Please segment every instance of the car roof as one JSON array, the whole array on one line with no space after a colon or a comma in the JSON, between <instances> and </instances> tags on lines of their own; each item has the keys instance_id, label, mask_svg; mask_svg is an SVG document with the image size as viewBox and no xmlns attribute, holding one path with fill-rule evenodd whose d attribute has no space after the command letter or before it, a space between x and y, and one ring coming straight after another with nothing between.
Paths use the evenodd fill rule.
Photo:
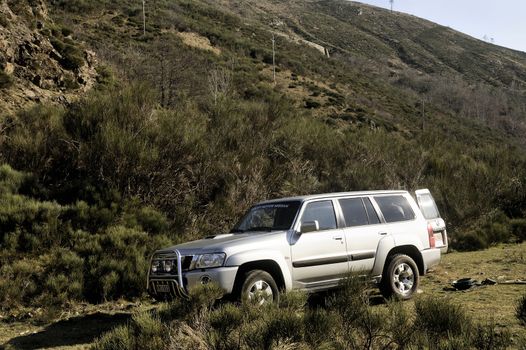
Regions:
<instances>
[{"instance_id":1,"label":"car roof","mask_svg":"<svg viewBox=\"0 0 526 350\"><path fill-rule=\"evenodd\" d=\"M303 202L308 200L319 199L327 199L343 197L356 196L384 195L391 194L405 194L409 192L402 190L377 190L375 191L360 191L344 192L328 193L308 195L290 197L280 198L269 200L264 201L257 203L257 205L268 204L279 202L290 201L298 201Z\"/></svg>"}]
</instances>

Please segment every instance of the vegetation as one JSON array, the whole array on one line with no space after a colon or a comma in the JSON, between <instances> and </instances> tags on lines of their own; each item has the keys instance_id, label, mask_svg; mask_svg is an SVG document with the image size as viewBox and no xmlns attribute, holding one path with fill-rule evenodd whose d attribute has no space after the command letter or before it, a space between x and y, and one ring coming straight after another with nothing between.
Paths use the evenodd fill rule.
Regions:
<instances>
[{"instance_id":1,"label":"vegetation","mask_svg":"<svg viewBox=\"0 0 526 350\"><path fill-rule=\"evenodd\" d=\"M140 1L49 0L56 25L44 27L65 68L75 70L86 64L78 42L95 51L100 62L96 87L63 108L45 103L0 118L0 309L46 306L50 311L71 301L99 301L143 297L148 257L157 248L229 229L250 204L268 198L301 194L353 190L431 188L447 224L454 250L484 249L499 242L520 242L526 239L526 156L524 151L525 79L525 55L473 41L449 30L412 18L389 16L370 8L358 17L358 5L336 1L302 2L264 2L273 23L252 6L240 8L233 2L220 5L205 0L147 1L146 36L143 32ZM139 346L145 337L161 347L171 340L159 336L159 320L166 318L180 326L174 336L223 349L236 344L270 347L290 342L318 348L325 344L435 344L451 346L466 341L464 331L440 339L404 337L393 329L407 323L430 331L432 319L414 318L412 313L402 320L388 316L398 307L396 303L377 313L362 307L367 302L342 295L343 300L357 304L355 310L334 305L314 310L288 305L281 311L270 306L269 317L257 321L251 309L224 306L213 310L206 306L192 318L211 325L207 338L194 338L186 316L146 315L136 315L132 324L115 329L121 339L109 334L97 346ZM271 77L271 31L283 32L276 36L277 83ZM448 331L463 316L462 309L447 303L453 316L440 322ZM326 46L332 54L330 59L303 43L286 37L296 37ZM204 47L183 41L182 32L206 39ZM289 19L278 16L283 3L294 9ZM485 326L477 331L481 338L493 338L494 332ZM13 82L0 75L0 90ZM458 41L458 51L439 40ZM336 320L338 335L327 332ZM254 329L240 327L250 319ZM224 318L232 328L221 329ZM506 62L494 69L496 61Z\"/></svg>"},{"instance_id":2,"label":"vegetation","mask_svg":"<svg viewBox=\"0 0 526 350\"><path fill-rule=\"evenodd\" d=\"M526 325L526 295L524 295L519 301L517 305L516 311L516 315L517 317L523 325Z\"/></svg>"},{"instance_id":3,"label":"vegetation","mask_svg":"<svg viewBox=\"0 0 526 350\"><path fill-rule=\"evenodd\" d=\"M496 329L494 324L473 323L462 308L446 299L418 298L415 312L408 311L400 301L390 301L384 306L376 308L369 307L369 299L363 281L353 277L344 282L343 289L318 305L309 305L305 294L297 292L284 294L280 300L280 305L268 305L264 306L223 304L213 306L214 288L209 286L193 290L190 303L181 308L180 301L169 304L155 311L135 314L131 323L117 328L101 337L92 349L132 349L144 346L155 349L182 348L207 349L279 349L284 348L307 349L338 349L361 348L368 349L389 348L468 349L505 349L512 344L509 332Z\"/></svg>"},{"instance_id":4,"label":"vegetation","mask_svg":"<svg viewBox=\"0 0 526 350\"><path fill-rule=\"evenodd\" d=\"M8 74L3 71L0 71L0 89L6 89L13 85L13 80L12 76Z\"/></svg>"}]
</instances>

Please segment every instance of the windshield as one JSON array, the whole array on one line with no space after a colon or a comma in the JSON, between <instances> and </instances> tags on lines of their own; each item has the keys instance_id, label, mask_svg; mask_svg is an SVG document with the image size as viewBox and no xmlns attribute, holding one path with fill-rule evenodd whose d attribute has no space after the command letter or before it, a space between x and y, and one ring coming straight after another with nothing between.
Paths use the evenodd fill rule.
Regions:
<instances>
[{"instance_id":1,"label":"windshield","mask_svg":"<svg viewBox=\"0 0 526 350\"><path fill-rule=\"evenodd\" d=\"M230 231L233 233L251 231L261 231L286 230L290 229L300 205L300 201L291 201L289 202L280 202L258 205L252 207L236 226Z\"/></svg>"}]
</instances>

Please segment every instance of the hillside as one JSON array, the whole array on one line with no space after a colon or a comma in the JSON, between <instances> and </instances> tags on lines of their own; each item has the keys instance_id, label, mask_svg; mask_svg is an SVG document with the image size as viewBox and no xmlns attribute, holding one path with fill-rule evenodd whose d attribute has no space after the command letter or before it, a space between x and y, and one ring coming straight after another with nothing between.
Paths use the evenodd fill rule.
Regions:
<instances>
[{"instance_id":1,"label":"hillside","mask_svg":"<svg viewBox=\"0 0 526 350\"><path fill-rule=\"evenodd\" d=\"M421 19L348 1L275 1L146 0L144 25L141 1L121 0L5 0L0 3L0 165L0 311L24 314L44 306L45 318L57 317L62 306L77 302L99 303L114 300L143 298L149 256L158 247L229 230L246 209L257 201L281 196L352 190L429 188L436 199L456 250L484 249L501 242L520 242L526 239L526 88L526 54L492 45ZM271 38L275 40L275 81Z\"/></svg>"},{"instance_id":2,"label":"hillside","mask_svg":"<svg viewBox=\"0 0 526 350\"><path fill-rule=\"evenodd\" d=\"M37 1L29 2L9 2L3 1L0 6L0 108L4 114L8 112L15 113L31 103L37 103L45 101L65 102L89 90L95 81L95 58L92 52L82 50L74 44L69 32L56 26L53 20L49 17L48 8L45 3Z\"/></svg>"}]
</instances>

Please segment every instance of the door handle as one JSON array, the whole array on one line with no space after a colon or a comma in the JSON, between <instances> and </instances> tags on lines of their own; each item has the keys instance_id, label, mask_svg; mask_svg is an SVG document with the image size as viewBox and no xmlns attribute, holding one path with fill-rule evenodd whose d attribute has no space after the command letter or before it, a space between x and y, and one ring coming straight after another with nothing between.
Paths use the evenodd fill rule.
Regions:
<instances>
[{"instance_id":1,"label":"door handle","mask_svg":"<svg viewBox=\"0 0 526 350\"><path fill-rule=\"evenodd\" d=\"M377 234L382 235L387 235L387 232L380 232Z\"/></svg>"},{"instance_id":2,"label":"door handle","mask_svg":"<svg viewBox=\"0 0 526 350\"><path fill-rule=\"evenodd\" d=\"M343 237L341 236L334 236L333 239L336 240L342 241L343 239Z\"/></svg>"}]
</instances>

